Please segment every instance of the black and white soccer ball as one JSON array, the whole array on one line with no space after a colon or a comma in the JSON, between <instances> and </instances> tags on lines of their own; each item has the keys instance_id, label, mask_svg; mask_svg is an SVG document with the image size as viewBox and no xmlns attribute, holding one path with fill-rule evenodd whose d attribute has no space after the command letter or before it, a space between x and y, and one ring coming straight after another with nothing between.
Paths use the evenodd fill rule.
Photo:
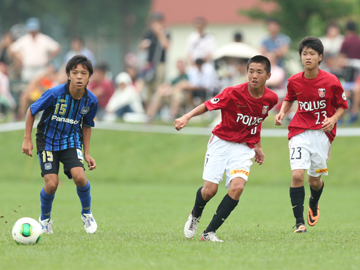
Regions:
<instances>
[{"instance_id":1,"label":"black and white soccer ball","mask_svg":"<svg viewBox=\"0 0 360 270\"><path fill-rule=\"evenodd\" d=\"M26 245L32 245L37 243L40 241L42 233L41 225L34 219L28 217L24 217L15 222L12 231L13 240L14 239L16 243Z\"/></svg>"}]
</instances>

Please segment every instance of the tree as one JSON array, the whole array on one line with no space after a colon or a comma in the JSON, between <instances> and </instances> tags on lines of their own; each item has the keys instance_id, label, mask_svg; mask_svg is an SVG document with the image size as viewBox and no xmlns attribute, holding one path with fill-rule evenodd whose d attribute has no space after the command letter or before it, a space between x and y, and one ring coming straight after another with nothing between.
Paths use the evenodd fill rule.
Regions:
<instances>
[{"instance_id":1,"label":"tree","mask_svg":"<svg viewBox=\"0 0 360 270\"><path fill-rule=\"evenodd\" d=\"M278 0L260 0L263 2L272 2L276 3L277 7L273 12L265 12L258 7L251 10L241 11L241 13L255 19L265 19L271 17L276 17L280 22L282 26L282 32L289 36L295 45L305 36L311 35L322 36L325 32L326 24L331 21L340 20L355 14L357 4L358 5L358 0Z\"/></svg>"}]
</instances>

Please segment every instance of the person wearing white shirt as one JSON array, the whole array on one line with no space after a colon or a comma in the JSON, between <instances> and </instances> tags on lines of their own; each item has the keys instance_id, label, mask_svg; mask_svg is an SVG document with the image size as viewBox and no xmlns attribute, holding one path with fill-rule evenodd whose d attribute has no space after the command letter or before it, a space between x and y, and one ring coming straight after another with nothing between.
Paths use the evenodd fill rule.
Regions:
<instances>
[{"instance_id":1,"label":"person wearing white shirt","mask_svg":"<svg viewBox=\"0 0 360 270\"><path fill-rule=\"evenodd\" d=\"M203 59L205 62L209 62L211 59L211 53L215 50L216 46L216 40L214 36L210 33L206 32L205 30L207 23L206 18L199 17L194 20L194 25L197 31L190 34L187 40L187 45L188 59L191 65L195 65L195 60L199 58Z\"/></svg>"},{"instance_id":2,"label":"person wearing white shirt","mask_svg":"<svg viewBox=\"0 0 360 270\"><path fill-rule=\"evenodd\" d=\"M10 50L10 54L21 63L22 67L21 75L21 79L26 82L28 82L33 78L40 74L44 70L51 60L59 54L61 50L60 44L48 36L40 32L40 22L38 18L29 18L26 23L26 27L28 31L28 33L17 40L11 45Z\"/></svg>"}]
</instances>

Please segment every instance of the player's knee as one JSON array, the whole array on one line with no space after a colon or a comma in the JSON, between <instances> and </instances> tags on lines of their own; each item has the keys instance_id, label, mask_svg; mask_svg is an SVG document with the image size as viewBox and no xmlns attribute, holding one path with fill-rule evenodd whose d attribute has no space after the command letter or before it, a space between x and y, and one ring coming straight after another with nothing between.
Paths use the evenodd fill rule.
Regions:
<instances>
[{"instance_id":1,"label":"player's knee","mask_svg":"<svg viewBox=\"0 0 360 270\"><path fill-rule=\"evenodd\" d=\"M202 194L205 200L208 200L215 196L217 192L217 188L212 188L214 187L208 188L203 187L203 189Z\"/></svg>"},{"instance_id":2,"label":"player's knee","mask_svg":"<svg viewBox=\"0 0 360 270\"><path fill-rule=\"evenodd\" d=\"M56 192L58 185L58 181L47 181L45 184L45 189L46 189L45 191L49 194L54 194Z\"/></svg>"},{"instance_id":3,"label":"player's knee","mask_svg":"<svg viewBox=\"0 0 360 270\"><path fill-rule=\"evenodd\" d=\"M295 184L303 184L304 180L304 174L301 172L297 171L293 171L292 178L292 182Z\"/></svg>"}]
</instances>

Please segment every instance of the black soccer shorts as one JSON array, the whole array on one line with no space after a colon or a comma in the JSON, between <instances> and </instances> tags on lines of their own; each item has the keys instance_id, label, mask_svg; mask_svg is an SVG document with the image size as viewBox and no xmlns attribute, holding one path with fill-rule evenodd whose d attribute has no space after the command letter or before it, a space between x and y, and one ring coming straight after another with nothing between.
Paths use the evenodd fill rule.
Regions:
<instances>
[{"instance_id":1,"label":"black soccer shorts","mask_svg":"<svg viewBox=\"0 0 360 270\"><path fill-rule=\"evenodd\" d=\"M83 157L81 149L73 148L59 151L45 151L38 152L38 156L40 164L41 170L41 175L42 177L47 174L59 174L60 161L62 163L64 168L64 172L69 179L73 179L69 170L75 167L81 167L85 170Z\"/></svg>"}]
</instances>

